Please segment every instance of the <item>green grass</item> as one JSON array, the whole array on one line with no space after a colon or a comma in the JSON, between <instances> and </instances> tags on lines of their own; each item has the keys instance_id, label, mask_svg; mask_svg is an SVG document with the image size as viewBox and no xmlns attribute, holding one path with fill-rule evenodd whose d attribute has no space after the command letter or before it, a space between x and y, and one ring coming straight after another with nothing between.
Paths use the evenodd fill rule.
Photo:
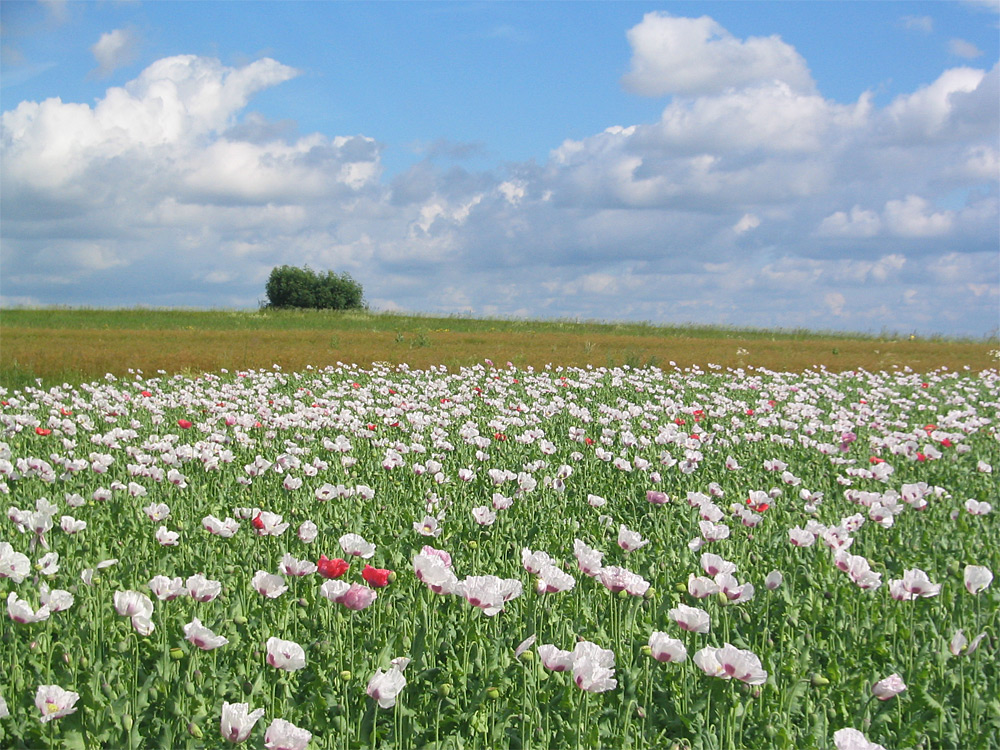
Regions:
<instances>
[{"instance_id":1,"label":"green grass","mask_svg":"<svg viewBox=\"0 0 1000 750\"><path fill-rule=\"evenodd\" d=\"M627 322L557 319L485 318L363 311L290 310L211 310L167 308L9 308L0 310L3 325L32 328L162 330L296 330L393 331L403 333L438 331L486 333L493 332L546 333L564 332L624 335L762 340L802 340L825 339L850 340L898 340L910 338L911 334L892 332L871 333L780 328L770 329L731 326L701 325L695 323L660 325L649 322ZM972 341L977 339L967 337L913 336L922 340L949 341Z\"/></svg>"}]
</instances>

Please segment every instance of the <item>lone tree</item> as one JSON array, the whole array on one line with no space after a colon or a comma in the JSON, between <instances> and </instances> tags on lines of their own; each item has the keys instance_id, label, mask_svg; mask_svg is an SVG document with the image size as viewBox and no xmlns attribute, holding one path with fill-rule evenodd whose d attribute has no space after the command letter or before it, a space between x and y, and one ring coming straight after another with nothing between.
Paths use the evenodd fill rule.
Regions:
<instances>
[{"instance_id":1,"label":"lone tree","mask_svg":"<svg viewBox=\"0 0 1000 750\"><path fill-rule=\"evenodd\" d=\"M267 308L297 308L345 310L363 308L363 288L348 273L336 274L330 270L319 274L306 266L302 268L285 265L272 269L266 285Z\"/></svg>"}]
</instances>

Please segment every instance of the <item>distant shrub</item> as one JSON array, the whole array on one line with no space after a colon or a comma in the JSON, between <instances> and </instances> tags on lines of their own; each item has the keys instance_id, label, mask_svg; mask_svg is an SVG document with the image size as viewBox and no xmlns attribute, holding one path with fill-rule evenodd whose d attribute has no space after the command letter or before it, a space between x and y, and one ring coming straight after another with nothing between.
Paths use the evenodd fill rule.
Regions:
<instances>
[{"instance_id":1,"label":"distant shrub","mask_svg":"<svg viewBox=\"0 0 1000 750\"><path fill-rule=\"evenodd\" d=\"M364 307L362 286L347 273L337 274L331 271L318 273L306 266L302 268L284 265L272 270L266 285L267 308L280 308L334 309L338 310L359 309Z\"/></svg>"}]
</instances>

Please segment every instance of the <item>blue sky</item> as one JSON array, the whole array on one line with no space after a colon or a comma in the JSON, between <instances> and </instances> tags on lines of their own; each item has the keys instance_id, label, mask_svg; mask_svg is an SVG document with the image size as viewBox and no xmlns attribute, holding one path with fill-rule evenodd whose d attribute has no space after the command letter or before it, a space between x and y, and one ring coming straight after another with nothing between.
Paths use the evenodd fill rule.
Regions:
<instances>
[{"instance_id":1,"label":"blue sky","mask_svg":"<svg viewBox=\"0 0 1000 750\"><path fill-rule=\"evenodd\" d=\"M998 234L998 15L996 2L531 2L69 2L5 2L2 2L0 304L254 307L271 267L285 263L349 272L362 283L372 308L450 313L986 335L1000 323L1000 238Z\"/></svg>"}]
</instances>

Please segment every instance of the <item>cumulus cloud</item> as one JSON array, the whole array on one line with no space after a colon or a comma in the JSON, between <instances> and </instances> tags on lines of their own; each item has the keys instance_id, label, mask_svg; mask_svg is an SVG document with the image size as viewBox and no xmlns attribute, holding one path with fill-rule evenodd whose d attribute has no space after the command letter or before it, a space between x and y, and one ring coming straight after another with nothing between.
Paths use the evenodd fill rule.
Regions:
<instances>
[{"instance_id":1,"label":"cumulus cloud","mask_svg":"<svg viewBox=\"0 0 1000 750\"><path fill-rule=\"evenodd\" d=\"M967 128L972 127L984 133L994 125L997 119L996 106L997 96L999 92L997 66L989 72L969 67L952 68L946 71L932 83L910 94L897 97L887 108L885 114L888 122L893 131L892 138L919 140L941 137L955 137L955 127ZM979 110L980 116L973 118L962 117L964 110Z\"/></svg>"},{"instance_id":2,"label":"cumulus cloud","mask_svg":"<svg viewBox=\"0 0 1000 750\"><path fill-rule=\"evenodd\" d=\"M828 99L815 88L801 55L777 37L737 39L713 20L649 14L628 34L634 57L626 86L649 95L675 94L652 121L618 125L555 145L548 158L477 173L459 161L479 148L444 140L431 143L426 158L388 180L382 174L380 134L298 133L294 122L271 122L248 109L255 93L291 81L299 71L270 58L231 68L212 58L188 55L159 59L122 87L111 87L94 104L24 101L2 114L2 300L33 300L46 303L253 306L272 267L284 263L348 271L364 284L367 298L381 308L436 312L726 323L742 325L912 329L981 335L995 325L1000 295L996 250L1000 243L997 68L956 67L880 108L867 91L846 105Z\"/></svg>"},{"instance_id":3,"label":"cumulus cloud","mask_svg":"<svg viewBox=\"0 0 1000 750\"><path fill-rule=\"evenodd\" d=\"M760 220L757 216L748 213L743 215L738 222L734 225L733 230L738 234L742 234L751 230L755 229L760 226Z\"/></svg>"},{"instance_id":4,"label":"cumulus cloud","mask_svg":"<svg viewBox=\"0 0 1000 750\"><path fill-rule=\"evenodd\" d=\"M929 16L918 16L908 15L903 17L899 20L905 29L922 32L928 34L932 32L934 27L933 19Z\"/></svg>"},{"instance_id":5,"label":"cumulus cloud","mask_svg":"<svg viewBox=\"0 0 1000 750\"><path fill-rule=\"evenodd\" d=\"M631 70L623 77L623 83L628 90L647 96L660 96L668 94L695 95L719 93L729 88L778 81L797 91L811 91L814 84L806 63L796 50L776 36L737 39L711 17L683 18L659 12L645 14L642 22L628 31L627 37L632 49Z\"/></svg>"},{"instance_id":6,"label":"cumulus cloud","mask_svg":"<svg viewBox=\"0 0 1000 750\"><path fill-rule=\"evenodd\" d=\"M954 211L932 211L927 201L919 196L910 195L902 200L890 200L885 205L884 216L887 227L892 233L905 237L937 237L947 234L954 222Z\"/></svg>"},{"instance_id":7,"label":"cumulus cloud","mask_svg":"<svg viewBox=\"0 0 1000 750\"><path fill-rule=\"evenodd\" d=\"M117 29L102 34L98 41L91 47L91 51L98 63L98 74L104 76L135 61L137 55L139 39L137 33L130 29Z\"/></svg>"},{"instance_id":8,"label":"cumulus cloud","mask_svg":"<svg viewBox=\"0 0 1000 750\"><path fill-rule=\"evenodd\" d=\"M882 223L880 218L876 212L864 209L856 205L848 212L838 211L824 218L818 229L819 236L836 237L861 238L873 237L879 234Z\"/></svg>"},{"instance_id":9,"label":"cumulus cloud","mask_svg":"<svg viewBox=\"0 0 1000 750\"><path fill-rule=\"evenodd\" d=\"M950 53L956 56L968 59L974 59L983 55L983 52L974 44L962 39L955 38L949 41L949 49Z\"/></svg>"}]
</instances>

